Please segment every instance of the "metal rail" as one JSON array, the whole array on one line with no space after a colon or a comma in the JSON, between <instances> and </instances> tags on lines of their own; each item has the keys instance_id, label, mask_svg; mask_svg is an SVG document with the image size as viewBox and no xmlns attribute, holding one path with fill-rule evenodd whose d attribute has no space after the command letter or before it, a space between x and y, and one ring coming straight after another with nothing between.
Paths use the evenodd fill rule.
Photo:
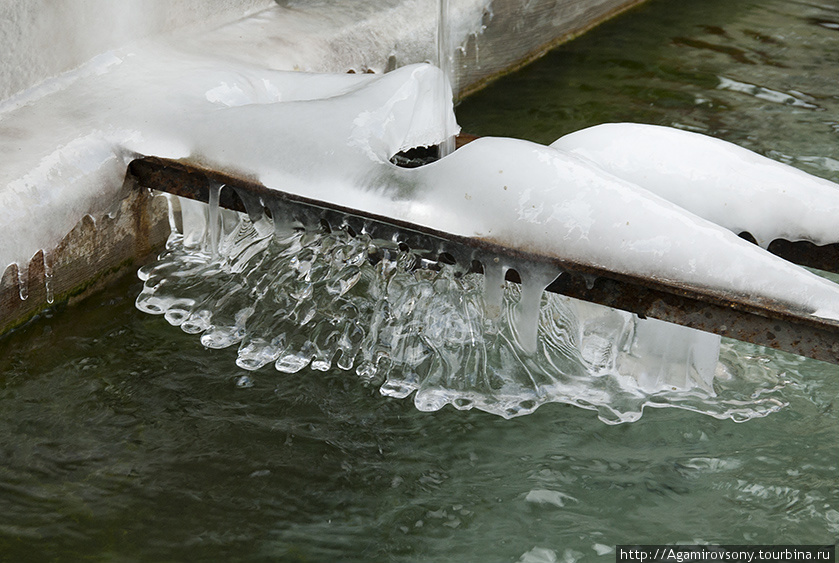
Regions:
<instances>
[{"instance_id":1,"label":"metal rail","mask_svg":"<svg viewBox=\"0 0 839 563\"><path fill-rule=\"evenodd\" d=\"M306 224L322 220L334 226L345 225L358 232L368 232L375 238L398 241L414 249L421 249L436 257L447 253L455 260L479 270L481 260L503 255L520 264L541 263L553 264L564 272L547 289L553 292L654 318L832 363L839 364L839 321L821 319L776 303L755 298L624 274L539 254L521 251L476 238L458 236L417 225L268 188L260 183L189 163L152 157L136 159L128 166L128 174L136 179L137 185L204 202L209 202L210 186L222 184L234 189L221 190L219 205L236 211L247 211L238 193ZM512 281L519 281L517 272L511 270L506 277Z\"/></svg>"}]
</instances>

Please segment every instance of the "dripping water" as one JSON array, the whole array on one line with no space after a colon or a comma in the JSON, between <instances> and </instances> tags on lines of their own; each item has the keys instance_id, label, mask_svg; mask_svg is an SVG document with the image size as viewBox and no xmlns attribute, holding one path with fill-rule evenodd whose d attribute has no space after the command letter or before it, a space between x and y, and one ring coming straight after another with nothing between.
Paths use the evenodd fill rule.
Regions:
<instances>
[{"instance_id":1,"label":"dripping water","mask_svg":"<svg viewBox=\"0 0 839 563\"><path fill-rule=\"evenodd\" d=\"M456 91L455 78L453 70L453 53L450 39L449 18L449 0L438 0L437 41L437 65L442 71L443 80L440 85L441 108L448 108L449 96L454 96ZM439 155L442 158L453 152L455 148L455 137L449 137L440 144ZM446 129L448 113L445 109L441 111L441 131Z\"/></svg>"}]
</instances>

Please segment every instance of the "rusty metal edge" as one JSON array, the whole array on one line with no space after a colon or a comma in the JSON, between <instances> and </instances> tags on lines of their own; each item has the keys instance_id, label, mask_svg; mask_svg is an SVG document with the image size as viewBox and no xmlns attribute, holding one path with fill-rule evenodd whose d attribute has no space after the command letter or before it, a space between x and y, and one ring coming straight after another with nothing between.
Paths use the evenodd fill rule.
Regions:
<instances>
[{"instance_id":1,"label":"rusty metal edge","mask_svg":"<svg viewBox=\"0 0 839 563\"><path fill-rule=\"evenodd\" d=\"M245 213L245 207L235 190L240 190L257 197L266 205L277 202L311 213L314 209L328 221L341 221L348 217L389 226L396 232L413 233L444 251L448 248L469 249L478 256L502 256L521 264L536 263L551 264L565 273L548 287L549 291L686 326L832 363L839 364L839 322L823 319L785 308L779 304L724 294L719 291L629 275L536 253L509 248L483 239L454 235L426 227L269 188L257 182L187 162L145 156L131 162L127 171L141 186L208 203L210 183L229 186L234 190L221 190L219 206ZM517 282L514 271L507 278Z\"/></svg>"}]
</instances>

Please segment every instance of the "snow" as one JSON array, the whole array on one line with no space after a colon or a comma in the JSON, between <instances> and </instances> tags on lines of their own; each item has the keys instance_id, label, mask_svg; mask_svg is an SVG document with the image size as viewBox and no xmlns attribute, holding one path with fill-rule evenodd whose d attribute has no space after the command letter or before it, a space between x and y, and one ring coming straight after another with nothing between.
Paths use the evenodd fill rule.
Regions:
<instances>
[{"instance_id":1,"label":"snow","mask_svg":"<svg viewBox=\"0 0 839 563\"><path fill-rule=\"evenodd\" d=\"M615 123L599 125L569 134L554 142L551 146L584 157L610 173L640 186L700 216L737 233L748 232L764 247L777 238L794 241L805 240L821 245L839 241L839 186L827 180L813 176L793 167L765 157L731 143L700 134L667 127L630 123Z\"/></svg>"},{"instance_id":2,"label":"snow","mask_svg":"<svg viewBox=\"0 0 839 563\"><path fill-rule=\"evenodd\" d=\"M178 158L196 154L202 120L217 109L254 104L324 99L352 90L377 78L368 74L346 75L348 69L384 71L389 62L401 65L433 59L437 4L413 0L389 0L385 2L355 2L345 5L285 2L211 31L197 27L137 42L97 55L77 68L48 79L0 103L0 223L15 242L0 245L0 269L14 263L24 266L40 248L49 252L84 215L104 213L120 192L126 163L138 152ZM452 3L453 42L456 46L480 31L487 0L460 0ZM86 47L70 59L101 45L105 49L116 41L110 29L84 28L81 18L69 20L62 33L83 37ZM42 52L33 48L29 55L14 44L15 57L4 59L1 70L13 74L29 65L37 65ZM158 28L169 29L175 25L157 12L180 9L160 2L144 7L148 31L128 36L137 38L156 27L150 22L160 20ZM33 7L16 3L2 8L14 12L2 25L23 25ZM426 143L429 132L417 121L401 143ZM391 117L369 105L368 129ZM314 136L319 128L345 124L320 120L305 124ZM260 123L264 135L271 136L285 127L301 125L300 119L294 123L280 123L270 132ZM231 15L237 10L226 4L219 13ZM453 128L452 123L438 123L431 128ZM369 135L358 142L380 142ZM125 11L141 9L135 1ZM300 69L334 74L306 74ZM366 119L358 112L353 118Z\"/></svg>"}]
</instances>

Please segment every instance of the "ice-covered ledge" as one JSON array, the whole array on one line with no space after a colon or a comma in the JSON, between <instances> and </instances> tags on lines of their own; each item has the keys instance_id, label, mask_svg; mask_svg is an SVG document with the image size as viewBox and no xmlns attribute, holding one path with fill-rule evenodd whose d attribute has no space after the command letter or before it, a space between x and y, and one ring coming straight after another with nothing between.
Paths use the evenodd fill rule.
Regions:
<instances>
[{"instance_id":1,"label":"ice-covered ledge","mask_svg":"<svg viewBox=\"0 0 839 563\"><path fill-rule=\"evenodd\" d=\"M3 0L0 4L0 46L4 55L0 59L0 100L4 100L51 77L76 68L97 55L139 39L188 27L220 25L274 5L273 0L157 0L84 0Z\"/></svg>"},{"instance_id":2,"label":"ice-covered ledge","mask_svg":"<svg viewBox=\"0 0 839 563\"><path fill-rule=\"evenodd\" d=\"M63 179L43 178L39 189L21 188L20 179L54 158L66 158L73 151L59 155L56 149L82 143L87 132L78 114L96 115L97 107L79 107L78 100L66 95L71 86L110 71L112 65L152 36L163 54L167 45L259 68L329 72L384 72L394 67L435 58L436 3L423 0L366 0L352 3L326 2L243 0L121 2L118 10L107 0L84 3L13 0L0 6L0 47L5 54L0 63L0 221L3 225L0 254L6 257L0 267L0 333L20 324L56 300L60 302L105 282L110 276L141 260L164 241L169 229L164 205L145 194L122 189L122 158L112 158L111 174L96 185L62 190ZM468 92L545 51L547 47L574 36L641 0L539 0L524 4L515 0L451 0L452 43L457 47L454 63L459 91ZM96 123L107 127L106 119Z\"/></svg>"}]
</instances>

